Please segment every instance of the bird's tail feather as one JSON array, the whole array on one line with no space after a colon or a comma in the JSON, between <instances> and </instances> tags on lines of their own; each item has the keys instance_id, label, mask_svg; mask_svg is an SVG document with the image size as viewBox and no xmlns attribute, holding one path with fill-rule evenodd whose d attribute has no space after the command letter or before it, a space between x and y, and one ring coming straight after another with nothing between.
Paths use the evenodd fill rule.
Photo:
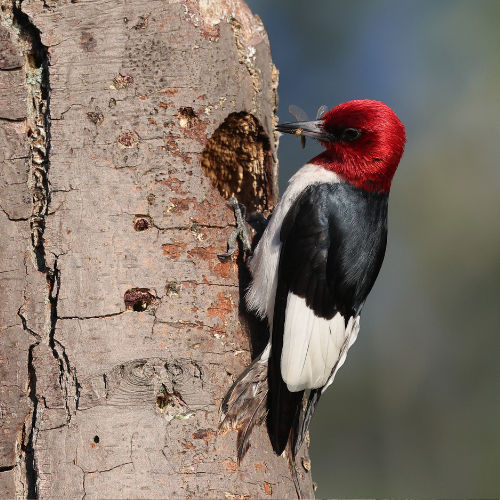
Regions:
<instances>
[{"instance_id":1,"label":"bird's tail feather","mask_svg":"<svg viewBox=\"0 0 500 500\"><path fill-rule=\"evenodd\" d=\"M238 464L243 459L250 445L250 436L254 426L263 422L267 412L266 404L268 391L267 372L268 348L266 348L238 378L234 383L224 398L221 405L222 420L218 430L223 433L235 428L238 432L237 443L237 450Z\"/></svg>"},{"instance_id":2,"label":"bird's tail feather","mask_svg":"<svg viewBox=\"0 0 500 500\"><path fill-rule=\"evenodd\" d=\"M291 441L289 441L287 447L287 455L288 459L289 467L294 484L298 499L301 500L304 498L302 494L295 461L295 454L292 447L293 445Z\"/></svg>"},{"instance_id":3,"label":"bird's tail feather","mask_svg":"<svg viewBox=\"0 0 500 500\"><path fill-rule=\"evenodd\" d=\"M294 458L297 455L304 440L317 404L322 393L321 389L311 389L305 410L301 411L298 424L293 430L292 445L292 450Z\"/></svg>"}]
</instances>

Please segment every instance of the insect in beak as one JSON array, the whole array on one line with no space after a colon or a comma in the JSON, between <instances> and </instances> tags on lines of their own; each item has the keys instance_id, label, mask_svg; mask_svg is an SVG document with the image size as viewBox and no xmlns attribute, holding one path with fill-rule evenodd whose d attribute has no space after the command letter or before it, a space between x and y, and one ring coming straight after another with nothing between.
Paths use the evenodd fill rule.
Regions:
<instances>
[{"instance_id":1,"label":"insect in beak","mask_svg":"<svg viewBox=\"0 0 500 500\"><path fill-rule=\"evenodd\" d=\"M290 114L295 117L298 123L292 124L294 123L278 125L278 130L287 133L292 133L300 138L302 148L305 148L306 142L306 136L309 135L315 136L318 134L311 134L309 129L307 130L300 126L300 122L307 125L314 123L309 121L307 114L303 109L295 105L290 105L289 110ZM318 109L315 126L321 122L321 118L328 109L327 106L323 105Z\"/></svg>"},{"instance_id":2,"label":"insect in beak","mask_svg":"<svg viewBox=\"0 0 500 500\"><path fill-rule=\"evenodd\" d=\"M306 143L306 137L303 133L303 129L299 128L295 131L295 135L298 136L300 136L301 145L304 150Z\"/></svg>"}]
</instances>

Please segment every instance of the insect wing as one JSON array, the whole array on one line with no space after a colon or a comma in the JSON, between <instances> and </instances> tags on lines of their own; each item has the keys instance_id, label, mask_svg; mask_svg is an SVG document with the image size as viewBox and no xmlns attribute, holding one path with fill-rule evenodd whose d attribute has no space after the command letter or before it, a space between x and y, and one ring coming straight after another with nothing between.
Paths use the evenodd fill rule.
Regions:
<instances>
[{"instance_id":1,"label":"insect wing","mask_svg":"<svg viewBox=\"0 0 500 500\"><path fill-rule=\"evenodd\" d=\"M303 109L296 105L290 105L289 108L289 112L298 122L303 121L309 121L309 118L307 114ZM306 142L306 137L299 132L297 135L300 135L300 139L302 148L305 148Z\"/></svg>"},{"instance_id":2,"label":"insect wing","mask_svg":"<svg viewBox=\"0 0 500 500\"><path fill-rule=\"evenodd\" d=\"M291 104L293 105L290 105L288 110L291 115L297 120L295 121L308 121L309 119L307 114L303 109L296 105Z\"/></svg>"},{"instance_id":3,"label":"insect wing","mask_svg":"<svg viewBox=\"0 0 500 500\"><path fill-rule=\"evenodd\" d=\"M316 117L317 121L318 120L328 111L328 107L325 105L321 105L318 109Z\"/></svg>"}]
</instances>

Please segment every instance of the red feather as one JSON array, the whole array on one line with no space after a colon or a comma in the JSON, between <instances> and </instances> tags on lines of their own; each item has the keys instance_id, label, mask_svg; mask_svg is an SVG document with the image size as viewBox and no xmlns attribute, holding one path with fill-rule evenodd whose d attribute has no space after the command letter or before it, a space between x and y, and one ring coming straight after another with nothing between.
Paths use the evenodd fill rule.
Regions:
<instances>
[{"instance_id":1,"label":"red feather","mask_svg":"<svg viewBox=\"0 0 500 500\"><path fill-rule=\"evenodd\" d=\"M338 105L323 116L323 126L326 131L338 134L347 128L354 128L360 131L360 137L354 141L336 141L322 144L328 149L310 161L335 172L352 184L368 191L389 192L393 176L403 153L406 139L405 128L392 109L380 101L368 100L355 100Z\"/></svg>"}]
</instances>

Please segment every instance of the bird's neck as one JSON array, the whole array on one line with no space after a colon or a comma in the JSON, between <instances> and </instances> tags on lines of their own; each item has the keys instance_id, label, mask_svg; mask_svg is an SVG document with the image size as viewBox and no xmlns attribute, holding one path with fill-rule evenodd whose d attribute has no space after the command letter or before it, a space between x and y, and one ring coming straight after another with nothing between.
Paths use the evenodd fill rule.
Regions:
<instances>
[{"instance_id":1,"label":"bird's neck","mask_svg":"<svg viewBox=\"0 0 500 500\"><path fill-rule=\"evenodd\" d=\"M375 192L388 193L390 190L393 173L388 173L386 166L382 164L378 165L373 162L369 165L363 157L350 158L346 156L342 157L331 150L327 150L312 159L310 163L321 166L327 170L334 172L347 182L357 187L369 192Z\"/></svg>"}]
</instances>

